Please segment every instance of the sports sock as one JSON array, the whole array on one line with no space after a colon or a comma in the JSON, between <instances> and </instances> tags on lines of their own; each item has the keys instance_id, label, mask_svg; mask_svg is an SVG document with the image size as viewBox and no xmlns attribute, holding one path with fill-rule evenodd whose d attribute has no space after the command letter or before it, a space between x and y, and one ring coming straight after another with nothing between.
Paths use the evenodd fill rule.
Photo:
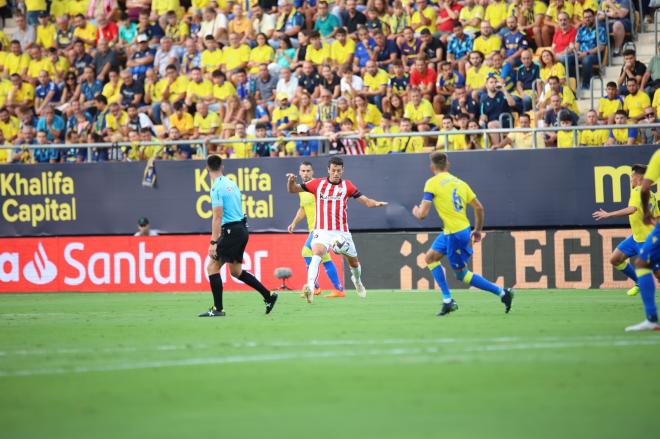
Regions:
<instances>
[{"instance_id":1,"label":"sports sock","mask_svg":"<svg viewBox=\"0 0 660 439\"><path fill-rule=\"evenodd\" d=\"M209 281L214 301L214 305L217 310L223 310L223 292L222 279L220 273L216 273L209 276Z\"/></svg>"},{"instance_id":2,"label":"sports sock","mask_svg":"<svg viewBox=\"0 0 660 439\"><path fill-rule=\"evenodd\" d=\"M320 256L314 255L311 259L308 269L308 274L307 279L309 288L314 291L318 276L319 268L322 259Z\"/></svg>"},{"instance_id":3,"label":"sports sock","mask_svg":"<svg viewBox=\"0 0 660 439\"><path fill-rule=\"evenodd\" d=\"M457 272L457 278L466 284L475 287L482 290L490 292L498 296L502 296L504 292L500 287L489 281L480 275L472 272L466 268L461 272Z\"/></svg>"},{"instance_id":4,"label":"sports sock","mask_svg":"<svg viewBox=\"0 0 660 439\"><path fill-rule=\"evenodd\" d=\"M649 269L643 268L645 269L638 269L636 273L638 277L638 283L640 290L640 294L644 305L646 316L649 321L657 323L658 321L658 316L655 298L655 280L652 271Z\"/></svg>"},{"instance_id":5,"label":"sports sock","mask_svg":"<svg viewBox=\"0 0 660 439\"><path fill-rule=\"evenodd\" d=\"M625 261L620 264L614 267L620 271L636 283L637 283L638 279L634 268L630 263L629 261Z\"/></svg>"},{"instance_id":6,"label":"sports sock","mask_svg":"<svg viewBox=\"0 0 660 439\"><path fill-rule=\"evenodd\" d=\"M335 263L331 260L323 263L326 273L328 277L331 281L335 289L339 291L343 291L343 287L339 278Z\"/></svg>"},{"instance_id":7,"label":"sports sock","mask_svg":"<svg viewBox=\"0 0 660 439\"><path fill-rule=\"evenodd\" d=\"M450 302L452 298L443 267L439 262L435 262L427 265L433 275L434 278L438 284L442 292L443 302Z\"/></svg>"},{"instance_id":8,"label":"sports sock","mask_svg":"<svg viewBox=\"0 0 660 439\"><path fill-rule=\"evenodd\" d=\"M269 290L253 275L249 271L243 270L239 276L238 279L242 282L248 285L260 293L266 301L270 300L271 294L270 290Z\"/></svg>"},{"instance_id":9,"label":"sports sock","mask_svg":"<svg viewBox=\"0 0 660 439\"><path fill-rule=\"evenodd\" d=\"M351 267L351 271L357 285L361 283L361 266L359 263L357 267Z\"/></svg>"},{"instance_id":10,"label":"sports sock","mask_svg":"<svg viewBox=\"0 0 660 439\"><path fill-rule=\"evenodd\" d=\"M312 258L311 256L307 257L304 257L305 262L306 264L306 266L308 269Z\"/></svg>"}]
</instances>

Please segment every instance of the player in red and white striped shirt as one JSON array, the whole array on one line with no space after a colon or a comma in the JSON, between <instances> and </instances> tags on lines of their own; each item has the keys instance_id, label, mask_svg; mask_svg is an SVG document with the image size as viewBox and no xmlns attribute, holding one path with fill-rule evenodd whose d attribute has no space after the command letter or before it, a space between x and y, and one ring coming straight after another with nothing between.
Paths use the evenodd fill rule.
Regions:
<instances>
[{"instance_id":1,"label":"player in red and white striped shirt","mask_svg":"<svg viewBox=\"0 0 660 439\"><path fill-rule=\"evenodd\" d=\"M302 184L297 184L295 174L287 174L288 182L288 193L310 192L315 195L316 205L316 220L311 244L313 255L308 270L308 282L305 286L303 291L308 302L312 304L314 288L323 256L335 245L335 251L343 255L346 259L351 269L353 282L359 297L366 297L366 290L361 281L361 270L356 249L349 230L347 220L347 204L349 199L353 198L366 207L378 207L387 205L386 202L372 200L360 193L354 184L348 180L343 180L344 165L342 158L334 156L328 161L328 178L318 178Z\"/></svg>"}]
</instances>

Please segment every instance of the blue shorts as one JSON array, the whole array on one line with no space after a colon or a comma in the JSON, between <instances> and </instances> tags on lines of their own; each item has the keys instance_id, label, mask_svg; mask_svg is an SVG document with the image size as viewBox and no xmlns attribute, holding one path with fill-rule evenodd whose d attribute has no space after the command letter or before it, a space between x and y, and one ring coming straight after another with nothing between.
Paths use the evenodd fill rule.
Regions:
<instances>
[{"instance_id":1,"label":"blue shorts","mask_svg":"<svg viewBox=\"0 0 660 439\"><path fill-rule=\"evenodd\" d=\"M431 249L447 256L450 262L452 269L459 270L466 266L473 252L471 245L471 230L469 227L461 231L449 234L441 233L433 242Z\"/></svg>"},{"instance_id":2,"label":"blue shorts","mask_svg":"<svg viewBox=\"0 0 660 439\"><path fill-rule=\"evenodd\" d=\"M639 254L640 259L648 263L653 267L654 271L660 266L660 223L658 223L650 233L644 243L640 245Z\"/></svg>"},{"instance_id":3,"label":"blue shorts","mask_svg":"<svg viewBox=\"0 0 660 439\"><path fill-rule=\"evenodd\" d=\"M307 248L311 249L311 244L313 237L313 232L310 232L306 241L304 245L305 248Z\"/></svg>"},{"instance_id":4,"label":"blue shorts","mask_svg":"<svg viewBox=\"0 0 660 439\"><path fill-rule=\"evenodd\" d=\"M619 21L623 24L625 33L630 33L632 30L632 23L630 19L631 18L626 17L625 18L611 19L609 20L609 24L610 28L609 31L612 32L614 23L618 21Z\"/></svg>"},{"instance_id":5,"label":"blue shorts","mask_svg":"<svg viewBox=\"0 0 660 439\"><path fill-rule=\"evenodd\" d=\"M639 243L634 240L632 235L624 240L618 244L616 248L630 258L639 254L639 251L641 247L642 243Z\"/></svg>"}]
</instances>

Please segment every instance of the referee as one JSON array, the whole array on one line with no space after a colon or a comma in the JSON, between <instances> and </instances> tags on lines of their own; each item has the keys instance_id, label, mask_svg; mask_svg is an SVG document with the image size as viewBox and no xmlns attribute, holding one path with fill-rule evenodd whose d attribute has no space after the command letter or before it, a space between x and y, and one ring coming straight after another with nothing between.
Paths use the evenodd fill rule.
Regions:
<instances>
[{"instance_id":1,"label":"referee","mask_svg":"<svg viewBox=\"0 0 660 439\"><path fill-rule=\"evenodd\" d=\"M207 167L211 180L212 228L210 245L208 252L211 260L207 268L214 304L207 312L202 313L198 317L220 317L225 316L222 299L223 293L223 288L220 269L227 262L231 275L259 292L263 297L266 307L266 314L270 313L274 307L278 297L277 293L272 293L252 274L242 269L243 254L249 239L249 234L242 208L242 198L239 188L234 182L223 175L222 158L216 155L210 155L207 160Z\"/></svg>"}]
</instances>

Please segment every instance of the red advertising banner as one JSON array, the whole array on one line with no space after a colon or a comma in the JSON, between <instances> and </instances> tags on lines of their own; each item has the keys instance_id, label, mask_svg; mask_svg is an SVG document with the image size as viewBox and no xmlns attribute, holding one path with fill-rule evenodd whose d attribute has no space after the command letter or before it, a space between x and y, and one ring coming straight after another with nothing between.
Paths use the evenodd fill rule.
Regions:
<instances>
[{"instance_id":1,"label":"red advertising banner","mask_svg":"<svg viewBox=\"0 0 660 439\"><path fill-rule=\"evenodd\" d=\"M151 237L64 237L42 238L14 238L0 239L0 293L23 292L188 292L209 290L206 272L208 241L208 235L166 235ZM268 287L274 289L282 283L273 273L277 267L288 267L292 269L292 277L287 280L287 286L298 290L306 281L306 267L300 251L308 235L304 234L281 235L251 235L244 257L244 268L250 271ZM247 286L230 276L226 265L221 273L226 290L248 290ZM333 255L341 278L343 278L343 266L339 257ZM331 285L325 276L319 276L322 288L329 289Z\"/></svg>"}]
</instances>

